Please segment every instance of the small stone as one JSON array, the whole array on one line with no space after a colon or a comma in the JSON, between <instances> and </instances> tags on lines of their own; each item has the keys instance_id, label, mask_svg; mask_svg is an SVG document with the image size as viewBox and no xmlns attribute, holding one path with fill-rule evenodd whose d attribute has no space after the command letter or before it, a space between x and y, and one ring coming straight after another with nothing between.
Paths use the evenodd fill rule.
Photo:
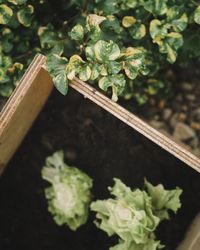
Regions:
<instances>
[{"instance_id":1,"label":"small stone","mask_svg":"<svg viewBox=\"0 0 200 250\"><path fill-rule=\"evenodd\" d=\"M172 113L172 110L169 108L165 108L163 111L162 116L163 120L167 120L171 117Z\"/></svg>"},{"instance_id":2,"label":"small stone","mask_svg":"<svg viewBox=\"0 0 200 250\"><path fill-rule=\"evenodd\" d=\"M160 116L156 114L153 119L156 121L159 121L160 120Z\"/></svg>"},{"instance_id":3,"label":"small stone","mask_svg":"<svg viewBox=\"0 0 200 250\"><path fill-rule=\"evenodd\" d=\"M188 106L186 105L182 105L181 110L181 111L185 112L188 111Z\"/></svg>"},{"instance_id":4,"label":"small stone","mask_svg":"<svg viewBox=\"0 0 200 250\"><path fill-rule=\"evenodd\" d=\"M190 145L193 149L197 149L199 144L199 139L196 137L192 139L189 144L190 144Z\"/></svg>"},{"instance_id":5,"label":"small stone","mask_svg":"<svg viewBox=\"0 0 200 250\"><path fill-rule=\"evenodd\" d=\"M198 121L200 121L200 108L198 108L194 110L193 113L194 118Z\"/></svg>"},{"instance_id":6,"label":"small stone","mask_svg":"<svg viewBox=\"0 0 200 250\"><path fill-rule=\"evenodd\" d=\"M182 94L178 94L176 98L176 101L181 102L183 101L183 97Z\"/></svg>"},{"instance_id":7,"label":"small stone","mask_svg":"<svg viewBox=\"0 0 200 250\"><path fill-rule=\"evenodd\" d=\"M200 131L200 123L199 122L195 122L193 120L190 124L191 128L193 128L193 129L198 131L199 129Z\"/></svg>"},{"instance_id":8,"label":"small stone","mask_svg":"<svg viewBox=\"0 0 200 250\"><path fill-rule=\"evenodd\" d=\"M179 113L178 117L178 121L182 121L181 122L185 121L187 117L185 113L181 112L182 113Z\"/></svg>"},{"instance_id":9,"label":"small stone","mask_svg":"<svg viewBox=\"0 0 200 250\"><path fill-rule=\"evenodd\" d=\"M77 161L77 153L75 149L71 148L67 148L65 151L65 156L67 160L74 162L76 159Z\"/></svg>"},{"instance_id":10,"label":"small stone","mask_svg":"<svg viewBox=\"0 0 200 250\"><path fill-rule=\"evenodd\" d=\"M178 139L182 141L185 141L193 138L197 136L196 135L195 131L186 124L184 123L178 122L175 127L175 129L173 135L176 139Z\"/></svg>"},{"instance_id":11,"label":"small stone","mask_svg":"<svg viewBox=\"0 0 200 250\"><path fill-rule=\"evenodd\" d=\"M158 105L159 109L163 109L164 108L166 103L165 104L165 100L161 100Z\"/></svg>"},{"instance_id":12,"label":"small stone","mask_svg":"<svg viewBox=\"0 0 200 250\"><path fill-rule=\"evenodd\" d=\"M175 128L177 123L180 122L181 122L185 121L187 117L185 113L181 112L182 113L177 113L173 114L173 115L170 120L170 124L172 128Z\"/></svg>"},{"instance_id":13,"label":"small stone","mask_svg":"<svg viewBox=\"0 0 200 250\"><path fill-rule=\"evenodd\" d=\"M190 101L195 101L196 97L195 95L191 94L187 94L186 97L187 100Z\"/></svg>"},{"instance_id":14,"label":"small stone","mask_svg":"<svg viewBox=\"0 0 200 250\"><path fill-rule=\"evenodd\" d=\"M194 151L194 154L198 156L199 158L200 156L200 149L198 148L197 147Z\"/></svg>"},{"instance_id":15,"label":"small stone","mask_svg":"<svg viewBox=\"0 0 200 250\"><path fill-rule=\"evenodd\" d=\"M182 87L183 90L187 92L189 92L193 90L193 85L191 83L185 82L184 82L181 87Z\"/></svg>"},{"instance_id":16,"label":"small stone","mask_svg":"<svg viewBox=\"0 0 200 250\"><path fill-rule=\"evenodd\" d=\"M164 128L165 126L165 124L164 123L160 121L152 120L153 121L149 121L150 125L155 128L158 129Z\"/></svg>"},{"instance_id":17,"label":"small stone","mask_svg":"<svg viewBox=\"0 0 200 250\"><path fill-rule=\"evenodd\" d=\"M176 125L178 121L178 119L179 113L174 113L171 118L170 120L170 124L173 129Z\"/></svg>"}]
</instances>

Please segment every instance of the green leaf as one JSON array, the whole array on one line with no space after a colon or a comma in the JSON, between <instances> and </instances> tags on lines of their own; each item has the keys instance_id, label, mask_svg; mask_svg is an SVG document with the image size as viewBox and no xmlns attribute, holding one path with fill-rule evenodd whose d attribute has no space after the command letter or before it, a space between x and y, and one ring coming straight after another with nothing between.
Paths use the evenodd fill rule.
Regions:
<instances>
[{"instance_id":1,"label":"green leaf","mask_svg":"<svg viewBox=\"0 0 200 250\"><path fill-rule=\"evenodd\" d=\"M64 95L66 95L68 91L68 82L66 74L66 68L68 61L66 58L58 56L59 55L52 55L48 58L47 65L47 69L50 74L52 77L54 84L58 91Z\"/></svg>"},{"instance_id":2,"label":"green leaf","mask_svg":"<svg viewBox=\"0 0 200 250\"><path fill-rule=\"evenodd\" d=\"M46 163L42 170L42 178L48 181L52 185L45 189L45 195L48 201L48 211L52 214L55 221L58 225L68 225L71 230L75 231L82 225L86 223L88 216L89 205L91 201L91 197L92 179L87 175L78 169L74 167L69 166L64 163L64 155L62 151L58 151L51 156L46 158Z\"/></svg>"},{"instance_id":3,"label":"green leaf","mask_svg":"<svg viewBox=\"0 0 200 250\"><path fill-rule=\"evenodd\" d=\"M13 48L13 33L9 28L6 28L2 29L2 34L1 38L2 48L5 53L7 53L11 52L11 51Z\"/></svg>"},{"instance_id":4,"label":"green leaf","mask_svg":"<svg viewBox=\"0 0 200 250\"><path fill-rule=\"evenodd\" d=\"M4 97L9 97L12 93L14 89L14 87L12 83L10 82L6 82L8 83L2 84L0 82L0 95Z\"/></svg>"},{"instance_id":5,"label":"green leaf","mask_svg":"<svg viewBox=\"0 0 200 250\"><path fill-rule=\"evenodd\" d=\"M112 41L108 42L101 40L99 40L94 46L94 52L97 60L101 62L116 60L120 55L120 50L117 44Z\"/></svg>"},{"instance_id":6,"label":"green leaf","mask_svg":"<svg viewBox=\"0 0 200 250\"><path fill-rule=\"evenodd\" d=\"M123 54L125 58L123 65L123 69L125 70L125 73L129 79L133 79L132 80L136 78L140 72L143 73L148 73L148 70L147 72L145 71L146 67L145 62L145 52L144 50L139 48L134 48L130 47L128 48L127 48L124 54Z\"/></svg>"},{"instance_id":7,"label":"green leaf","mask_svg":"<svg viewBox=\"0 0 200 250\"><path fill-rule=\"evenodd\" d=\"M17 13L17 17L19 22L26 27L29 27L31 24L32 19L32 15L34 11L34 9L32 5L29 5L25 6L18 11Z\"/></svg>"},{"instance_id":8,"label":"green leaf","mask_svg":"<svg viewBox=\"0 0 200 250\"><path fill-rule=\"evenodd\" d=\"M160 20L156 19L155 19L151 21L150 24L150 34L151 36L154 40L155 43L155 39L158 39L156 40L164 38L167 34L168 33L167 28Z\"/></svg>"},{"instance_id":9,"label":"green leaf","mask_svg":"<svg viewBox=\"0 0 200 250\"><path fill-rule=\"evenodd\" d=\"M142 0L142 4L146 10L153 14L155 16L164 15L167 11L167 1L169 0L161 0L163 1L159 0Z\"/></svg>"},{"instance_id":10,"label":"green leaf","mask_svg":"<svg viewBox=\"0 0 200 250\"><path fill-rule=\"evenodd\" d=\"M179 33L172 32L168 34L165 39L164 42L166 44L167 52L167 59L170 63L174 63L176 59L177 55L177 51L183 44L183 38L181 34Z\"/></svg>"},{"instance_id":11,"label":"green leaf","mask_svg":"<svg viewBox=\"0 0 200 250\"><path fill-rule=\"evenodd\" d=\"M89 46L87 46L85 50L86 57L88 61L90 61L94 62L96 58L95 55L93 47Z\"/></svg>"},{"instance_id":12,"label":"green leaf","mask_svg":"<svg viewBox=\"0 0 200 250\"><path fill-rule=\"evenodd\" d=\"M146 28L144 24L137 23L135 24L130 28L129 27L129 32L132 38L138 40L142 39L146 34Z\"/></svg>"},{"instance_id":13,"label":"green leaf","mask_svg":"<svg viewBox=\"0 0 200 250\"><path fill-rule=\"evenodd\" d=\"M84 36L84 29L82 25L78 24L77 25L73 27L70 33L70 36L72 40L80 41L83 40Z\"/></svg>"},{"instance_id":14,"label":"green leaf","mask_svg":"<svg viewBox=\"0 0 200 250\"><path fill-rule=\"evenodd\" d=\"M180 32L186 29L188 22L188 18L186 13L184 13L184 7L176 5L168 9L167 14L167 20L172 26L174 31L176 32Z\"/></svg>"},{"instance_id":15,"label":"green leaf","mask_svg":"<svg viewBox=\"0 0 200 250\"><path fill-rule=\"evenodd\" d=\"M123 74L116 74L118 75L113 75L107 76L100 78L99 83L98 81L99 86L102 90L107 91L110 86L112 89L112 99L113 101L117 101L118 100L118 96L122 93L125 87L125 84L126 82Z\"/></svg>"},{"instance_id":16,"label":"green leaf","mask_svg":"<svg viewBox=\"0 0 200 250\"><path fill-rule=\"evenodd\" d=\"M194 16L194 21L198 24L200 24L200 6L199 6L195 9Z\"/></svg>"},{"instance_id":17,"label":"green leaf","mask_svg":"<svg viewBox=\"0 0 200 250\"><path fill-rule=\"evenodd\" d=\"M65 43L61 33L55 31L54 27L51 25L47 25L49 26L43 26L38 29L38 35L40 39L41 48L45 51L47 50L47 54L56 54L61 55L63 52Z\"/></svg>"},{"instance_id":18,"label":"green leaf","mask_svg":"<svg viewBox=\"0 0 200 250\"><path fill-rule=\"evenodd\" d=\"M179 188L177 188L173 190L165 190L163 185L161 184L154 186L151 184L146 180L145 181L145 186L150 197L151 195L154 212L161 220L165 219L169 219L169 215L168 210L171 210L176 213L179 208L181 207L180 196L182 192L183 191Z\"/></svg>"},{"instance_id":19,"label":"green leaf","mask_svg":"<svg viewBox=\"0 0 200 250\"><path fill-rule=\"evenodd\" d=\"M9 23L9 22L11 19L13 15L13 12L11 8L4 4L0 4L0 24L5 24Z\"/></svg>"},{"instance_id":20,"label":"green leaf","mask_svg":"<svg viewBox=\"0 0 200 250\"><path fill-rule=\"evenodd\" d=\"M99 65L97 64L92 65L90 66L91 70L91 74L90 79L92 80L96 80L99 76L100 72L99 71Z\"/></svg>"},{"instance_id":21,"label":"green leaf","mask_svg":"<svg viewBox=\"0 0 200 250\"><path fill-rule=\"evenodd\" d=\"M101 33L100 24L105 20L107 19L103 16L99 16L95 14L89 14L86 19L86 27L89 32L89 36L92 41L98 41L100 37Z\"/></svg>"},{"instance_id":22,"label":"green leaf","mask_svg":"<svg viewBox=\"0 0 200 250\"><path fill-rule=\"evenodd\" d=\"M15 5L21 5L26 3L28 1L26 0L6 0L9 2Z\"/></svg>"},{"instance_id":23,"label":"green leaf","mask_svg":"<svg viewBox=\"0 0 200 250\"><path fill-rule=\"evenodd\" d=\"M122 67L121 63L119 62L113 61L109 61L107 64L108 73L112 75L113 74L117 74L121 71Z\"/></svg>"},{"instance_id":24,"label":"green leaf","mask_svg":"<svg viewBox=\"0 0 200 250\"><path fill-rule=\"evenodd\" d=\"M79 78L83 81L88 81L90 79L92 72L89 66L87 65L83 65L85 66L82 66L79 72Z\"/></svg>"},{"instance_id":25,"label":"green leaf","mask_svg":"<svg viewBox=\"0 0 200 250\"><path fill-rule=\"evenodd\" d=\"M76 75L77 74L82 71L82 68L86 65L84 65L85 63L79 55L72 55L74 56L70 57L69 63L67 65L66 69L67 77L69 80L73 80L73 79ZM88 72L87 67L84 71L83 69L84 75L83 77L86 77L88 75L87 70Z\"/></svg>"},{"instance_id":26,"label":"green leaf","mask_svg":"<svg viewBox=\"0 0 200 250\"><path fill-rule=\"evenodd\" d=\"M132 16L125 16L124 18L123 16L122 23L123 27L128 28L132 26L136 23L136 19Z\"/></svg>"}]
</instances>

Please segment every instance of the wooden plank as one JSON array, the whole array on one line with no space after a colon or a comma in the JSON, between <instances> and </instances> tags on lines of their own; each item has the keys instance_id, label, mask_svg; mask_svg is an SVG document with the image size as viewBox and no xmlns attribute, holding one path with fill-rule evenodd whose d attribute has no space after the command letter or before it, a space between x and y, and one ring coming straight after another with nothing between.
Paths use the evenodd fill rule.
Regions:
<instances>
[{"instance_id":1,"label":"wooden plank","mask_svg":"<svg viewBox=\"0 0 200 250\"><path fill-rule=\"evenodd\" d=\"M34 121L47 99L50 94L53 87L52 81L49 75L42 67L45 62L45 57L41 55L37 55L29 67L22 79L20 83L4 107L0 114L0 174L1 174L6 165L16 150Z\"/></svg>"},{"instance_id":2,"label":"wooden plank","mask_svg":"<svg viewBox=\"0 0 200 250\"><path fill-rule=\"evenodd\" d=\"M101 107L106 110L137 131L170 153L175 156L194 169L200 173L200 158L195 155L183 146L182 144L167 136L155 129L147 123L135 115L111 100L88 84L76 78L72 82L71 80L70 86Z\"/></svg>"},{"instance_id":3,"label":"wooden plank","mask_svg":"<svg viewBox=\"0 0 200 250\"><path fill-rule=\"evenodd\" d=\"M35 59L22 79L20 84L7 103L0 114L0 172L1 172L15 151L22 140L47 99L52 89L53 84L49 75L45 69L43 69L45 61L45 57L39 54ZM155 129L138 117L111 100L88 84L76 78L70 83L70 86L89 99L121 120L125 123L139 132L158 145L184 162L197 171L200 172L200 158L195 155L182 145L182 144L167 136Z\"/></svg>"}]
</instances>

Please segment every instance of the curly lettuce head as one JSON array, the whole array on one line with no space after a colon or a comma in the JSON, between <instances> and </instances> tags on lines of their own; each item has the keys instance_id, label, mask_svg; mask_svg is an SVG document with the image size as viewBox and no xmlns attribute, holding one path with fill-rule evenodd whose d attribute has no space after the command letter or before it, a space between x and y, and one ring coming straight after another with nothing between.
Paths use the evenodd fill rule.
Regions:
<instances>
[{"instance_id":1,"label":"curly lettuce head","mask_svg":"<svg viewBox=\"0 0 200 250\"><path fill-rule=\"evenodd\" d=\"M62 151L58 151L51 156L46 158L46 163L42 170L42 178L46 180L51 183L51 186L45 189L45 195L48 201L48 210L51 212L56 223L59 225L67 224L71 230L75 230L87 221L90 202L91 202L91 197L92 179L87 175L78 169L74 167L67 166L64 162L64 155Z\"/></svg>"},{"instance_id":2,"label":"curly lettuce head","mask_svg":"<svg viewBox=\"0 0 200 250\"><path fill-rule=\"evenodd\" d=\"M115 197L105 200L98 200L91 203L91 210L96 212L96 219L95 224L101 229L106 232L109 236L116 235L119 237L119 244L109 249L112 250L152 250L161 249L162 245L155 238L154 232L161 220L167 217L167 210L170 209L176 211L180 206L180 202L179 197L181 193L180 189L173 190L169 191L164 189L163 185L159 185L155 187L146 181L145 184L147 192L139 189L132 190L118 179L114 179L115 185L109 188L110 193ZM161 203L157 202L160 198Z\"/></svg>"},{"instance_id":3,"label":"curly lettuce head","mask_svg":"<svg viewBox=\"0 0 200 250\"><path fill-rule=\"evenodd\" d=\"M133 241L139 244L143 244L147 242L149 233L153 232L157 226L159 222L159 218L153 215L152 211L152 207L151 200L147 193L138 189L133 191L118 179L114 179L115 183L114 187L108 189L112 192L110 193L116 197L112 199L100 200L92 203L90 208L98 214L96 216L98 220L96 223L97 226L106 232L110 236L116 234L124 241Z\"/></svg>"}]
</instances>

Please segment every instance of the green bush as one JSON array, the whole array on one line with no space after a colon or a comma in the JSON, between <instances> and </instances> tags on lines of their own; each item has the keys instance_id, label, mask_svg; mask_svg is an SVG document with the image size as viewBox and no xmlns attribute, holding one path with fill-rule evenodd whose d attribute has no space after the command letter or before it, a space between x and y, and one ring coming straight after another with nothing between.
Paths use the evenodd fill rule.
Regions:
<instances>
[{"instance_id":1,"label":"green bush","mask_svg":"<svg viewBox=\"0 0 200 250\"><path fill-rule=\"evenodd\" d=\"M26 67L36 52L41 52L49 56L47 68L52 76L56 87L63 94L67 94L68 81L76 76L92 84L98 84L99 88L112 94L112 98L115 102L121 96L128 99L133 97L141 104L146 102L150 96L158 95L165 87L165 80L163 76L163 70L168 68L171 64L188 65L190 59L199 60L200 52L200 35L199 31L200 17L200 4L192 0L161 0L96 0L92 1L86 0L56 1L0 0L0 37L1 41L0 50L0 95L9 96L18 80L23 67Z\"/></svg>"}]
</instances>

